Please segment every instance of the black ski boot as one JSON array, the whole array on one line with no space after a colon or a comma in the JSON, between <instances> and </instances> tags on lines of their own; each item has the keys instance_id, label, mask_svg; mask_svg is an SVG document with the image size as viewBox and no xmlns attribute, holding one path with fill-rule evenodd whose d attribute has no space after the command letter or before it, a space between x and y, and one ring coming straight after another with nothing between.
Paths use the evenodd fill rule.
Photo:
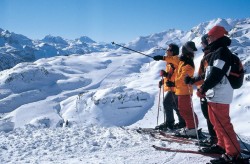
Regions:
<instances>
[{"instance_id":1,"label":"black ski boot","mask_svg":"<svg viewBox=\"0 0 250 164\"><path fill-rule=\"evenodd\" d=\"M249 164L249 159L245 159L238 156L234 156L234 157L229 155L225 153L226 154L222 154L222 156L216 159L214 159L210 160L211 164Z\"/></svg>"},{"instance_id":2,"label":"black ski boot","mask_svg":"<svg viewBox=\"0 0 250 164\"><path fill-rule=\"evenodd\" d=\"M167 128L167 123L163 123L155 127L156 130L166 130Z\"/></svg>"},{"instance_id":3,"label":"black ski boot","mask_svg":"<svg viewBox=\"0 0 250 164\"><path fill-rule=\"evenodd\" d=\"M164 131L173 130L174 128L174 124L170 123L163 123L155 127L156 130L160 130Z\"/></svg>"},{"instance_id":4,"label":"black ski boot","mask_svg":"<svg viewBox=\"0 0 250 164\"><path fill-rule=\"evenodd\" d=\"M195 144L203 147L210 147L218 142L216 141L211 137L207 138L203 140L200 140L198 144Z\"/></svg>"},{"instance_id":5,"label":"black ski boot","mask_svg":"<svg viewBox=\"0 0 250 164\"><path fill-rule=\"evenodd\" d=\"M221 147L215 144L210 147L207 147L201 148L200 152L211 154L224 154L225 152L225 150Z\"/></svg>"},{"instance_id":6,"label":"black ski boot","mask_svg":"<svg viewBox=\"0 0 250 164\"><path fill-rule=\"evenodd\" d=\"M173 129L180 129L186 127L185 121L184 123L177 123L173 125Z\"/></svg>"}]
</instances>

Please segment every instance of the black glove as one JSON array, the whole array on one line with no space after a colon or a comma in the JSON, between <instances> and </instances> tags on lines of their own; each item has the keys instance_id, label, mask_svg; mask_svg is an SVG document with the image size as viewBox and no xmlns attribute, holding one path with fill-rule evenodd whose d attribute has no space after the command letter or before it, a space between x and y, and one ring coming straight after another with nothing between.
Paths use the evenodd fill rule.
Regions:
<instances>
[{"instance_id":1,"label":"black glove","mask_svg":"<svg viewBox=\"0 0 250 164\"><path fill-rule=\"evenodd\" d=\"M199 90L198 88L196 93L199 98L204 98L206 96L205 93L201 87Z\"/></svg>"},{"instance_id":2,"label":"black glove","mask_svg":"<svg viewBox=\"0 0 250 164\"><path fill-rule=\"evenodd\" d=\"M163 84L163 80L160 80L158 85L159 87L160 88L161 88Z\"/></svg>"},{"instance_id":3,"label":"black glove","mask_svg":"<svg viewBox=\"0 0 250 164\"><path fill-rule=\"evenodd\" d=\"M175 87L175 83L171 81L167 81L166 84L168 87Z\"/></svg>"},{"instance_id":4,"label":"black glove","mask_svg":"<svg viewBox=\"0 0 250 164\"><path fill-rule=\"evenodd\" d=\"M168 76L168 72L167 72L163 70L160 71L160 76L168 77L166 76Z\"/></svg>"},{"instance_id":5,"label":"black glove","mask_svg":"<svg viewBox=\"0 0 250 164\"><path fill-rule=\"evenodd\" d=\"M152 58L157 61L162 60L163 60L163 56L159 55L157 55Z\"/></svg>"},{"instance_id":6,"label":"black glove","mask_svg":"<svg viewBox=\"0 0 250 164\"><path fill-rule=\"evenodd\" d=\"M195 78L191 78L190 76L186 76L184 80L185 84L191 84L191 85L195 83Z\"/></svg>"}]
</instances>

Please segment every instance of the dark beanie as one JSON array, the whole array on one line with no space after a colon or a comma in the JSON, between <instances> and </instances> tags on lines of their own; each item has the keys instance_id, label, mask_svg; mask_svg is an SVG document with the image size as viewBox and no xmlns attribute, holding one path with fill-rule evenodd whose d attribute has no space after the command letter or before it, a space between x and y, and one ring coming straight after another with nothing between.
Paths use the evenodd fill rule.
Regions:
<instances>
[{"instance_id":1,"label":"dark beanie","mask_svg":"<svg viewBox=\"0 0 250 164\"><path fill-rule=\"evenodd\" d=\"M189 52L194 53L194 51L197 51L197 49L194 42L190 41L189 41L185 43L184 46Z\"/></svg>"},{"instance_id":2,"label":"dark beanie","mask_svg":"<svg viewBox=\"0 0 250 164\"><path fill-rule=\"evenodd\" d=\"M169 43L169 47L172 51L174 56L175 55L178 55L179 53L179 46L173 43L171 43L170 45Z\"/></svg>"},{"instance_id":3,"label":"dark beanie","mask_svg":"<svg viewBox=\"0 0 250 164\"><path fill-rule=\"evenodd\" d=\"M202 36L201 39L202 44L203 42L207 47L208 43L207 38L208 38L208 34L206 34Z\"/></svg>"}]
</instances>

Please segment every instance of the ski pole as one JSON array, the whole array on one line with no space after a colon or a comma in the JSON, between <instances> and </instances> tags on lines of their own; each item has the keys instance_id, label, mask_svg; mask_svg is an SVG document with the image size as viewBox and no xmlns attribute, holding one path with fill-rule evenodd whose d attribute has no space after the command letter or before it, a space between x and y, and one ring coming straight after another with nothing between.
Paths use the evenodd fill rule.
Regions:
<instances>
[{"instance_id":1,"label":"ski pole","mask_svg":"<svg viewBox=\"0 0 250 164\"><path fill-rule=\"evenodd\" d=\"M160 100L161 96L160 98L161 94L161 86L159 89L159 94L158 103L158 107L157 120L157 125L158 127L159 114L160 108L161 108L160 104Z\"/></svg>"},{"instance_id":2,"label":"ski pole","mask_svg":"<svg viewBox=\"0 0 250 164\"><path fill-rule=\"evenodd\" d=\"M191 90L190 92L191 88L189 84L188 83L188 88L190 96L190 100L192 111L193 116L194 120L195 127L196 131L196 136L197 136L199 151L201 149L200 146L200 141L199 143L200 138L199 140L198 129L197 122L196 122L194 110L192 99Z\"/></svg>"},{"instance_id":3,"label":"ski pole","mask_svg":"<svg viewBox=\"0 0 250 164\"><path fill-rule=\"evenodd\" d=\"M129 50L140 54L148 57L153 58L152 56L147 55L143 53L129 48L121 45L114 42L110 42L113 44L118 46Z\"/></svg>"},{"instance_id":4,"label":"ski pole","mask_svg":"<svg viewBox=\"0 0 250 164\"><path fill-rule=\"evenodd\" d=\"M163 85L162 90L163 94L162 92L163 96L163 104L164 102L164 83L163 74L162 76L162 80L163 84L162 87ZM166 113L165 109L163 110L164 116L164 121L166 124L167 119L166 121Z\"/></svg>"}]
</instances>

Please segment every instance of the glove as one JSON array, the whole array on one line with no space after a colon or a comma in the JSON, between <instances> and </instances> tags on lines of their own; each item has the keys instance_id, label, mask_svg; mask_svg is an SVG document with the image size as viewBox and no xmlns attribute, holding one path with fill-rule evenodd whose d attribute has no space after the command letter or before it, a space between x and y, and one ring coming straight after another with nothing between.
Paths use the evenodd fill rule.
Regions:
<instances>
[{"instance_id":1,"label":"glove","mask_svg":"<svg viewBox=\"0 0 250 164\"><path fill-rule=\"evenodd\" d=\"M167 72L163 70L160 71L160 76L168 77L166 76L168 76L168 72Z\"/></svg>"},{"instance_id":2,"label":"glove","mask_svg":"<svg viewBox=\"0 0 250 164\"><path fill-rule=\"evenodd\" d=\"M198 88L196 93L199 98L204 98L206 96L201 87L199 90Z\"/></svg>"},{"instance_id":3,"label":"glove","mask_svg":"<svg viewBox=\"0 0 250 164\"><path fill-rule=\"evenodd\" d=\"M191 84L191 85L195 83L195 78L191 78L190 76L186 76L184 80L185 84Z\"/></svg>"},{"instance_id":4,"label":"glove","mask_svg":"<svg viewBox=\"0 0 250 164\"><path fill-rule=\"evenodd\" d=\"M152 58L157 61L162 60L163 60L163 56L159 55L157 55Z\"/></svg>"},{"instance_id":5,"label":"glove","mask_svg":"<svg viewBox=\"0 0 250 164\"><path fill-rule=\"evenodd\" d=\"M175 83L171 81L167 81L166 84L168 87L175 87Z\"/></svg>"},{"instance_id":6,"label":"glove","mask_svg":"<svg viewBox=\"0 0 250 164\"><path fill-rule=\"evenodd\" d=\"M160 88L161 88L163 84L163 80L160 80L158 85L159 87Z\"/></svg>"}]
</instances>

